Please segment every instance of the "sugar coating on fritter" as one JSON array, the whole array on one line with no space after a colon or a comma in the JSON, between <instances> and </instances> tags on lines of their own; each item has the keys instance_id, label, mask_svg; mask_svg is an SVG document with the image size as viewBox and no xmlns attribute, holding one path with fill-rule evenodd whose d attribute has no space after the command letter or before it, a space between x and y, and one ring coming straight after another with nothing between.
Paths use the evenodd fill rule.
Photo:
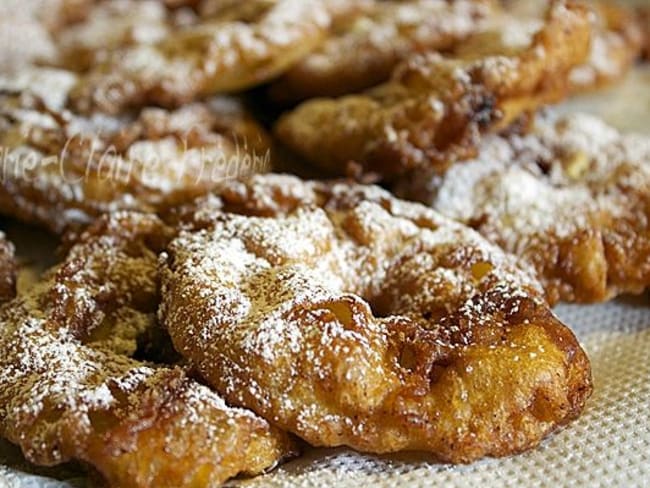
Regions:
<instances>
[{"instance_id":1,"label":"sugar coating on fritter","mask_svg":"<svg viewBox=\"0 0 650 488\"><path fill-rule=\"evenodd\" d=\"M579 93L616 82L625 76L639 57L642 40L641 24L636 17L634 9L618 2L602 1L594 1L587 4L590 10L591 32L591 44L589 56L582 65L578 66L571 71L570 78L571 92ZM549 4L551 0L503 0L502 3L505 11L510 15L514 22L531 23ZM480 49L481 41L477 42L463 43L459 47L470 51ZM512 29L504 29L503 35L510 36Z\"/></svg>"},{"instance_id":2,"label":"sugar coating on fritter","mask_svg":"<svg viewBox=\"0 0 650 488\"><path fill-rule=\"evenodd\" d=\"M640 25L642 29L643 41L643 56L646 61L650 60L650 7L639 6L636 11L638 20Z\"/></svg>"},{"instance_id":3,"label":"sugar coating on fritter","mask_svg":"<svg viewBox=\"0 0 650 488\"><path fill-rule=\"evenodd\" d=\"M338 96L359 91L387 80L396 64L417 52L447 50L479 28L482 20L490 11L489 3L476 0L463 0L452 2L440 0L387 1L370 0L346 2L347 9L336 13L326 41L285 73L272 87L272 96L279 101L299 100L316 96Z\"/></svg>"},{"instance_id":4,"label":"sugar coating on fritter","mask_svg":"<svg viewBox=\"0 0 650 488\"><path fill-rule=\"evenodd\" d=\"M397 184L396 191L403 196L428 203L439 212L475 228L487 238L524 259L535 267L551 301L599 302L623 293L639 293L650 284L650 165L650 138L639 135L623 135L594 116L575 114L564 117L538 117L530 134L522 136L490 137L483 142L477 158L454 166L443 175L414 173Z\"/></svg>"},{"instance_id":5,"label":"sugar coating on fritter","mask_svg":"<svg viewBox=\"0 0 650 488\"><path fill-rule=\"evenodd\" d=\"M339 175L351 171L388 180L415 168L444 167L457 160L472 156L483 134L500 130L544 104L562 99L568 91L569 73L574 67L584 62L589 52L591 31L589 10L582 4L571 1L554 1L550 7L540 29L524 45L514 45L506 39L481 34L495 41L486 46L487 51L464 53L458 57L446 58L433 54L414 56L396 68L390 81L362 94L333 99L316 99L305 102L281 118L276 126L276 134L283 143L315 165Z\"/></svg>"},{"instance_id":6,"label":"sugar coating on fritter","mask_svg":"<svg viewBox=\"0 0 650 488\"><path fill-rule=\"evenodd\" d=\"M73 25L86 19L93 10L102 8L98 4L124 2L138 3L134 0L112 0L101 2L93 0L3 0L0 4L0 59L0 71L6 73L15 70L23 69L32 63L52 65L60 62L59 54L58 36L69 29L74 29Z\"/></svg>"},{"instance_id":7,"label":"sugar coating on fritter","mask_svg":"<svg viewBox=\"0 0 650 488\"><path fill-rule=\"evenodd\" d=\"M154 211L205 193L224 179L269 170L271 163L271 144L269 136L247 111L239 99L224 96L184 106L173 111L152 107L116 116L98 114L84 116L66 109L67 96L78 77L69 71L45 69L33 69L0 78L0 144L3 149L2 184L0 188L0 202L3 213L45 226L58 234L67 228L85 224L101 213L118 210Z\"/></svg>"},{"instance_id":8,"label":"sugar coating on fritter","mask_svg":"<svg viewBox=\"0 0 650 488\"><path fill-rule=\"evenodd\" d=\"M485 456L507 455L536 446L545 435L579 414L591 390L589 362L573 335L551 312L536 281L510 258L470 229L446 219L425 206L400 201L376 187L308 182L287 176L269 175L228 184L185 216L186 226L161 257L162 302L159 315L177 349L227 401L250 409L315 446L350 446L359 450L378 453L406 450L424 450L445 461L466 462Z\"/></svg>"},{"instance_id":9,"label":"sugar coating on fritter","mask_svg":"<svg viewBox=\"0 0 650 488\"><path fill-rule=\"evenodd\" d=\"M158 42L138 44L113 51L104 63L100 63L81 79L71 95L74 106L85 112L98 110L116 114L125 108L150 104L174 107L211 94L241 90L268 81L304 56L321 42L330 23L330 18L321 0L255 0L250 2L226 2L218 7L214 14L195 24L177 30Z\"/></svg>"},{"instance_id":10,"label":"sugar coating on fritter","mask_svg":"<svg viewBox=\"0 0 650 488\"><path fill-rule=\"evenodd\" d=\"M95 469L110 486L148 487L153 486L215 486L240 472L257 473L275 464L291 450L291 444L286 436L249 411L230 407L214 392L192 379L184 367L163 365L132 359L145 332L156 327L155 311L158 303L157 278L157 254L172 234L156 217L136 214L118 213L99 220L70 251L63 263L48 272L33 289L0 307L0 434L20 447L28 460L37 464L51 465L77 459Z\"/></svg>"}]
</instances>

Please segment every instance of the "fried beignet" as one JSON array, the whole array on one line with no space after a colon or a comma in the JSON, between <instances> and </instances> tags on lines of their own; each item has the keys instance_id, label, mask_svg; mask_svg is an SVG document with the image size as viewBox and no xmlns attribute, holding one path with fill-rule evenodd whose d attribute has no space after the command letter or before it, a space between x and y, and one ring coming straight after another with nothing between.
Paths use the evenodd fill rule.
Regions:
<instances>
[{"instance_id":1,"label":"fried beignet","mask_svg":"<svg viewBox=\"0 0 650 488\"><path fill-rule=\"evenodd\" d=\"M3 213L45 226L58 234L70 227L88 223L100 213L122 209L153 211L190 199L206 192L225 178L267 171L271 163L271 142L266 132L248 113L238 99L223 97L185 106L173 111L152 107L115 117L99 115L84 117L63 108L69 89L75 82L75 75L67 71L35 70L20 77L0 79L0 144L4 148L2 183L0 187L0 208Z\"/></svg>"},{"instance_id":2,"label":"fried beignet","mask_svg":"<svg viewBox=\"0 0 650 488\"><path fill-rule=\"evenodd\" d=\"M587 89L596 88L618 81L626 75L641 54L643 38L641 27L633 11L611 2L601 2L595 2L594 8L596 15L594 20L595 24L591 52L588 62L584 66L576 68L571 75L572 91L581 92Z\"/></svg>"},{"instance_id":3,"label":"fried beignet","mask_svg":"<svg viewBox=\"0 0 650 488\"><path fill-rule=\"evenodd\" d=\"M481 20L490 12L487 2L472 0L462 0L451 2L442 0L383 1L377 0L349 2L359 7L351 13L346 11L334 17L329 36L325 43L286 72L272 87L272 97L278 101L292 101L319 96L339 96L360 91L386 81L397 64L414 53L426 51L438 51L448 49L471 33L479 28Z\"/></svg>"},{"instance_id":4,"label":"fried beignet","mask_svg":"<svg viewBox=\"0 0 650 488\"><path fill-rule=\"evenodd\" d=\"M455 160L467 158L474 154L483 133L502 130L522 115L533 111L542 104L560 100L568 91L568 73L585 60L589 51L591 31L588 8L576 2L555 1L549 10L542 28L533 36L530 44L515 47L495 42L486 46L488 53L464 53L461 57L446 59L434 54L416 56L396 69L391 81L363 94L334 99L309 100L281 118L276 127L276 134L286 145L311 162L326 170L339 174L349 172L351 161L356 172L388 180L416 167L445 167Z\"/></svg>"},{"instance_id":5,"label":"fried beignet","mask_svg":"<svg viewBox=\"0 0 650 488\"><path fill-rule=\"evenodd\" d=\"M138 335L155 325L155 311L158 303L156 255L172 234L156 217L119 212L94 224L71 250L63 263L50 271L31 291L0 308L0 435L20 446L26 458L35 464L52 465L76 459L94 468L110 486L131 487L181 487L214 486L241 472L257 473L277 463L292 447L288 437L249 411L228 407L217 394L192 379L183 367L158 365L132 359Z\"/></svg>"},{"instance_id":6,"label":"fried beignet","mask_svg":"<svg viewBox=\"0 0 650 488\"><path fill-rule=\"evenodd\" d=\"M593 116L577 114L555 120L552 116L538 118L531 134L523 136L490 137L485 140L476 159L452 167L444 175L415 173L399 183L395 189L399 195L428 203L439 212L473 227L494 243L519 256L536 268L550 301L601 302L623 293L639 293L650 285L650 138L639 135L623 135Z\"/></svg>"},{"instance_id":7,"label":"fried beignet","mask_svg":"<svg viewBox=\"0 0 650 488\"><path fill-rule=\"evenodd\" d=\"M84 112L96 110L114 114L128 107L152 104L173 107L190 102L200 97L218 93L245 89L275 77L316 47L324 37L331 20L321 0L255 0L243 2L222 2L215 15L198 24L176 30L173 34L154 44L141 44L114 51L107 60L81 79L71 95L74 106Z\"/></svg>"},{"instance_id":8,"label":"fried beignet","mask_svg":"<svg viewBox=\"0 0 650 488\"><path fill-rule=\"evenodd\" d=\"M421 205L404 202L375 187L307 182L288 176L268 175L226 184L218 197L209 198L195 210L192 225L176 237L161 258L162 302L159 315L176 348L227 401L250 409L317 446L347 446L374 453L421 449L444 461L467 462L481 457L509 455L536 446L545 435L579 415L591 390L589 360L568 328L559 322L544 300L538 284L509 257L474 232Z\"/></svg>"},{"instance_id":9,"label":"fried beignet","mask_svg":"<svg viewBox=\"0 0 650 488\"><path fill-rule=\"evenodd\" d=\"M140 44L152 44L160 41L170 34L176 25L175 18L162 2L149 0L105 0L94 4L82 21L60 30L55 37L56 44L59 51L59 62L64 68L79 71L86 70L99 63L104 62L112 50Z\"/></svg>"}]
</instances>

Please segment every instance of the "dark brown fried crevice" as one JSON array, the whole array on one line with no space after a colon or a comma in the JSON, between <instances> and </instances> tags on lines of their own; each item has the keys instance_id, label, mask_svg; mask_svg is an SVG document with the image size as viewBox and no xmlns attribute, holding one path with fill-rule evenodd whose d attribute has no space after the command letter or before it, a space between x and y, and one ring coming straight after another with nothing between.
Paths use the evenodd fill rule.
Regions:
<instances>
[{"instance_id":1,"label":"dark brown fried crevice","mask_svg":"<svg viewBox=\"0 0 650 488\"><path fill-rule=\"evenodd\" d=\"M15 249L13 244L8 240L3 232L0 232L0 304L9 300L15 297L16 293L17 264L15 258Z\"/></svg>"},{"instance_id":2,"label":"dark brown fried crevice","mask_svg":"<svg viewBox=\"0 0 650 488\"><path fill-rule=\"evenodd\" d=\"M650 7L637 7L637 16L642 29L643 39L642 51L643 57L645 61L650 61Z\"/></svg>"}]
</instances>

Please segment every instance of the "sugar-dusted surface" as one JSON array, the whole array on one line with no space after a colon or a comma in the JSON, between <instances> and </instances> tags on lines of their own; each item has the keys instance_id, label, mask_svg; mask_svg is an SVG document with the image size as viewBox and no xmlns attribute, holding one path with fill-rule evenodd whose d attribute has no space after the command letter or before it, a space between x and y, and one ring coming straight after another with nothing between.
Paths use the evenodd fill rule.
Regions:
<instances>
[{"instance_id":1,"label":"sugar-dusted surface","mask_svg":"<svg viewBox=\"0 0 650 488\"><path fill-rule=\"evenodd\" d=\"M107 2L95 2L88 8L83 20L64 29L57 33L55 40L60 65L75 70L86 70L94 64L106 59L110 50L137 44L150 44L160 41L171 32L181 19L168 10L163 2L152 0L112 0ZM192 15L188 21L193 20Z\"/></svg>"},{"instance_id":2,"label":"sugar-dusted surface","mask_svg":"<svg viewBox=\"0 0 650 488\"><path fill-rule=\"evenodd\" d=\"M538 117L532 134L524 136L490 137L484 141L476 159L456 165L442 176L415 174L405 181L398 192L429 203L443 214L473 226L489 239L534 265L545 285L551 301L601 301L621 293L642 291L650 282L649 208L650 204L650 137L642 135L623 135L594 116L574 113L565 117Z\"/></svg>"},{"instance_id":3,"label":"sugar-dusted surface","mask_svg":"<svg viewBox=\"0 0 650 488\"><path fill-rule=\"evenodd\" d=\"M171 111L153 107L118 116L96 114L88 117L66 109L66 103L77 76L69 71L30 67L17 73L0 76L0 156L2 163L0 178L0 201L2 212L28 222L38 223L58 233L67 228L86 224L100 213L117 210L153 211L207 192L225 178L267 171L271 163L270 141L265 131L252 117L238 98L218 97Z\"/></svg>"},{"instance_id":4,"label":"sugar-dusted surface","mask_svg":"<svg viewBox=\"0 0 650 488\"><path fill-rule=\"evenodd\" d=\"M321 46L290 69L272 86L272 95L279 100L296 100L319 96L336 96L360 91L384 81L388 78L396 64L416 52L448 50L482 26L482 21L492 10L486 1L462 0L451 3L440 0L384 1L379 0L356 0L347 3L346 8L340 8L344 2L334 2L334 19L327 39Z\"/></svg>"},{"instance_id":5,"label":"sugar-dusted surface","mask_svg":"<svg viewBox=\"0 0 650 488\"><path fill-rule=\"evenodd\" d=\"M472 486L518 487L579 486L607 487L614 486L647 487L650 474L650 415L647 408L650 398L650 309L646 296L635 300L625 299L597 306L559 306L557 311L561 319L571 326L589 354L594 374L594 392L583 415L570 426L551 437L537 449L514 457L481 461L468 466L453 466L435 463L424 454L408 454L381 457L361 454L348 450L316 450L305 457L285 465L272 474L246 482L232 483L234 487L306 488L317 486L335 486L344 488L370 485L385 488L400 486L418 488L430 486L446 486L453 488Z\"/></svg>"},{"instance_id":6,"label":"sugar-dusted surface","mask_svg":"<svg viewBox=\"0 0 650 488\"><path fill-rule=\"evenodd\" d=\"M213 15L206 15L201 22L174 30L172 34L155 43L141 43L114 51L105 62L95 67L90 74L82 79L72 95L75 105L85 111L95 109L116 113L128 107L149 104L177 106L207 95L245 89L273 78L314 48L323 38L331 20L322 0L253 0L244 4L229 2L224 5L215 4Z\"/></svg>"},{"instance_id":7,"label":"sugar-dusted surface","mask_svg":"<svg viewBox=\"0 0 650 488\"><path fill-rule=\"evenodd\" d=\"M481 461L468 466L454 466L436 463L425 454L408 454L385 456L367 455L344 449L320 449L311 451L265 476L252 479L230 482L227 486L271 488L312 488L318 486L353 488L363 485L391 488L396 485L413 488L435 485L463 488L469 485L478 486L538 487L575 485L601 487L617 486L646 487L650 471L650 419L647 407L650 401L650 306L647 296L635 300L623 299L606 304L590 306L559 306L557 311L562 320L573 328L591 359L595 390L583 415L569 427L555 434L535 450L513 457ZM8 468L0 469L0 479L4 479L10 488L71 488L71 484L28 475ZM65 473L63 479L70 479L70 474Z\"/></svg>"},{"instance_id":8,"label":"sugar-dusted surface","mask_svg":"<svg viewBox=\"0 0 650 488\"><path fill-rule=\"evenodd\" d=\"M590 390L589 365L573 336L551 313L537 284L507 256L472 231L446 219L424 206L400 201L377 187L306 182L288 176L268 175L222 188L221 208L247 215L214 213L215 202L209 201L170 245L161 258L162 303L159 315L178 351L194 365L206 381L235 405L245 406L317 446L348 446L375 453L420 449L451 462L467 462L487 455L502 456L534 447L546 434L578 415Z\"/></svg>"},{"instance_id":9,"label":"sugar-dusted surface","mask_svg":"<svg viewBox=\"0 0 650 488\"><path fill-rule=\"evenodd\" d=\"M216 393L192 379L184 367L171 364L167 366L134 359L142 336L157 328L155 313L158 302L157 275L157 253L169 237L168 231L156 217L124 213L117 213L94 224L71 249L63 263L50 271L32 289L0 308L0 435L21 447L26 459L41 465L53 465L72 460L88 464L112 486L214 486L241 472L256 473L276 463L289 452L291 444L286 436L249 411L228 407Z\"/></svg>"}]
</instances>

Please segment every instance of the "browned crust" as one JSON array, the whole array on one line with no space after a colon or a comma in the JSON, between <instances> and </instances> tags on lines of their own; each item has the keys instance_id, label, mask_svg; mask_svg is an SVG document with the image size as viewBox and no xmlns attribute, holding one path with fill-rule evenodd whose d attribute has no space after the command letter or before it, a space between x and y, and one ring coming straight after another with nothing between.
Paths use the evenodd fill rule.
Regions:
<instances>
[{"instance_id":1,"label":"browned crust","mask_svg":"<svg viewBox=\"0 0 650 488\"><path fill-rule=\"evenodd\" d=\"M571 76L571 91L576 92L598 88L617 82L625 76L640 57L644 40L642 28L642 18L640 22L632 8L627 8L614 2L595 2L594 7L594 32L592 38L592 48L590 57L586 64L575 69Z\"/></svg>"},{"instance_id":2,"label":"browned crust","mask_svg":"<svg viewBox=\"0 0 650 488\"><path fill-rule=\"evenodd\" d=\"M642 54L645 61L650 61L650 7L637 7L637 14L642 31L643 37L643 50Z\"/></svg>"},{"instance_id":3,"label":"browned crust","mask_svg":"<svg viewBox=\"0 0 650 488\"><path fill-rule=\"evenodd\" d=\"M550 8L543 27L525 48L503 55L503 47L496 46L494 52L476 59L444 59L436 55L416 56L396 69L391 81L363 94L334 99L318 99L306 102L280 119L274 130L281 141L314 164L333 173L344 174L349 171L351 161L363 173L387 180L416 167L431 167L444 168L452 162L471 156L484 133L503 129L524 114L532 112L543 104L560 100L567 94L569 72L584 61L588 53L591 33L588 8L575 1L555 1Z\"/></svg>"},{"instance_id":4,"label":"browned crust","mask_svg":"<svg viewBox=\"0 0 650 488\"><path fill-rule=\"evenodd\" d=\"M450 168L444 175L414 173L397 184L395 190L402 196L430 203L435 209L476 229L486 237L534 266L551 302L563 301L589 303L605 301L623 293L640 293L650 285L650 177L646 166L650 156L650 140L645 136L620 133L597 118L580 113L558 119L539 117L533 125L532 134L488 138L484 141L476 158Z\"/></svg>"},{"instance_id":5,"label":"browned crust","mask_svg":"<svg viewBox=\"0 0 650 488\"><path fill-rule=\"evenodd\" d=\"M82 79L71 95L72 104L79 110L86 112L97 110L115 114L129 107L151 105L175 107L212 94L242 90L269 80L278 75L313 49L321 42L329 25L330 18L320 1L314 0L255 0L251 2L229 3L214 16L189 27L175 30L166 38L154 44L142 44L119 49L111 53L107 61L97 66Z\"/></svg>"},{"instance_id":6,"label":"browned crust","mask_svg":"<svg viewBox=\"0 0 650 488\"><path fill-rule=\"evenodd\" d=\"M334 17L327 40L284 74L271 86L271 97L278 102L296 101L319 96L334 97L357 92L386 81L397 64L412 55L426 51L446 51L480 28L481 21L491 11L487 1L465 0L450 2L435 0L413 0L405 2L398 1L359 0L348 2L348 8L338 12Z\"/></svg>"}]
</instances>

